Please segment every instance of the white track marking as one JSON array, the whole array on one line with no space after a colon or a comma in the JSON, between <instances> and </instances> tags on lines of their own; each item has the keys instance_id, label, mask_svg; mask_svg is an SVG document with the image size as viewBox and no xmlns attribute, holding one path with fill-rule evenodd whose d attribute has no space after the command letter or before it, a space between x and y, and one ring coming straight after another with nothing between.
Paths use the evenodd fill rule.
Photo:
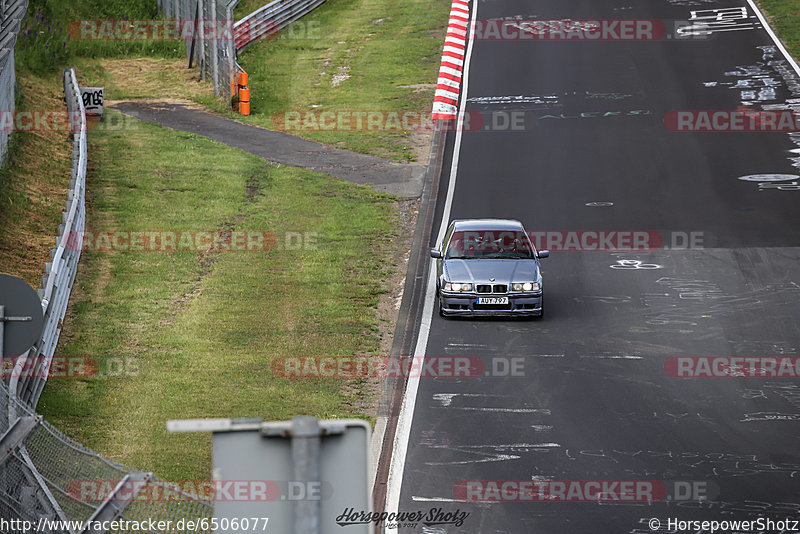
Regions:
<instances>
[{"instance_id":1,"label":"white track marking","mask_svg":"<svg viewBox=\"0 0 800 534\"><path fill-rule=\"evenodd\" d=\"M449 502L464 503L465 501L452 498L434 497L430 497L412 496L412 501L419 502Z\"/></svg>"},{"instance_id":2,"label":"white track marking","mask_svg":"<svg viewBox=\"0 0 800 534\"><path fill-rule=\"evenodd\" d=\"M478 407L446 407L450 410L475 411L509 413L530 413L544 415L551 415L551 410L547 409L521 408L500 408Z\"/></svg>"},{"instance_id":3,"label":"white track marking","mask_svg":"<svg viewBox=\"0 0 800 534\"><path fill-rule=\"evenodd\" d=\"M479 459L443 462L426 462L425 465L432 466L466 465L495 462L520 459L520 456L511 454L493 454L477 453L487 457Z\"/></svg>"},{"instance_id":4,"label":"white track marking","mask_svg":"<svg viewBox=\"0 0 800 534\"><path fill-rule=\"evenodd\" d=\"M401 488L411 428L419 384L419 378L409 377L397 424L387 485L387 496L385 506L386 511L395 511L399 510ZM414 353L414 364L421 364L425 354L433 316L436 275L436 269L431 269L429 274L423 310L418 338ZM447 194L437 241L441 242L446 231L451 211L462 138L463 128L458 126L457 130ZM470 32L463 72L463 95L458 117L458 125L463 125L468 88L469 70L474 43L475 27L478 2L474 0L470 21Z\"/></svg>"}]
</instances>

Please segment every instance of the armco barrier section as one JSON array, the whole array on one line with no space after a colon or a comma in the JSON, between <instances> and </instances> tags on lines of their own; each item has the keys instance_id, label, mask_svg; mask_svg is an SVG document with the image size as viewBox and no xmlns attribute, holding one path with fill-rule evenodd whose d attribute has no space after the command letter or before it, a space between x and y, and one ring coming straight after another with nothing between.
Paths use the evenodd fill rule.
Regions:
<instances>
[{"instance_id":1,"label":"armco barrier section","mask_svg":"<svg viewBox=\"0 0 800 534\"><path fill-rule=\"evenodd\" d=\"M243 18L234 24L234 44L236 53L253 43L276 36L278 32L299 19L321 5L326 0L296 0L292 1L280 0L275 0ZM245 93L241 93L240 97L246 95L247 103L243 106L240 99L240 113L250 115L250 94L248 88ZM236 60L233 76L238 78L239 72L247 74ZM237 86L234 80L231 85L232 93Z\"/></svg>"},{"instance_id":2,"label":"armco barrier section","mask_svg":"<svg viewBox=\"0 0 800 534\"><path fill-rule=\"evenodd\" d=\"M28 0L0 0L0 108L3 112L15 110L15 87L16 81L14 48L20 30L20 26L28 5ZM9 132L0 130L0 165L4 162L8 147Z\"/></svg>"},{"instance_id":3,"label":"armco barrier section","mask_svg":"<svg viewBox=\"0 0 800 534\"><path fill-rule=\"evenodd\" d=\"M12 395L34 410L46 382L51 362L59 339L61 322L65 315L80 256L80 242L67 244L67 239L81 236L85 227L85 190L87 161L86 116L74 70L66 69L64 76L64 89L73 139L73 161L66 205L56 242L56 248L51 251L51 261L45 265L45 274L42 278L42 288L38 292L41 299L44 316L44 326L41 336L28 353L16 362L19 369L31 369L33 372L13 372L8 386Z\"/></svg>"},{"instance_id":4,"label":"armco barrier section","mask_svg":"<svg viewBox=\"0 0 800 534\"><path fill-rule=\"evenodd\" d=\"M207 519L213 515L213 505L148 473L128 469L101 456L64 435L35 413L35 406L47 379L47 371L58 341L59 323L64 317L80 254L80 241L75 239L85 227L85 185L87 161L86 117L74 69L66 69L64 77L64 88L73 134L73 166L68 199L55 249L40 291L45 318L43 335L31 351L16 363L25 372L12 374L8 386L0 380L0 519L28 521L37 526L35 532L61 534L102 533L100 529L69 526L59 523L113 520L172 522L171 533L179 520ZM90 491L82 493L83 482L88 483ZM26 365L24 360L32 358L35 365ZM10 532L33 532L29 528ZM204 534L210 532L201 528L196 531Z\"/></svg>"},{"instance_id":5,"label":"armco barrier section","mask_svg":"<svg viewBox=\"0 0 800 534\"><path fill-rule=\"evenodd\" d=\"M268 38L323 4L325 0L296 0L292 1L280 0L275 0L250 14L234 24L234 38L237 52L249 45L258 41Z\"/></svg>"},{"instance_id":6,"label":"armco barrier section","mask_svg":"<svg viewBox=\"0 0 800 534\"><path fill-rule=\"evenodd\" d=\"M233 11L240 0L158 0L158 7L161 14L167 18L179 20L183 25L193 20L191 37L185 42L190 65L197 64L201 71L201 78L211 77L214 87L215 94L228 100L236 94L236 78L239 72L245 72L237 62L237 53L247 46L277 33L321 5L326 0L275 0L234 23ZM213 35L207 35L208 31L213 31Z\"/></svg>"}]
</instances>

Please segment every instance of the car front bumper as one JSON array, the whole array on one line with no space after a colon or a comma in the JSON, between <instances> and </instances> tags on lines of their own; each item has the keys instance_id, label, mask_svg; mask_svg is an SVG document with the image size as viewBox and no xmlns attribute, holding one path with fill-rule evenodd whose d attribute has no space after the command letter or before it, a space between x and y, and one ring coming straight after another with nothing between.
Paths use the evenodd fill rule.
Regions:
<instances>
[{"instance_id":1,"label":"car front bumper","mask_svg":"<svg viewBox=\"0 0 800 534\"><path fill-rule=\"evenodd\" d=\"M452 294L442 292L438 298L443 315L490 316L538 316L542 314L543 293L518 295L514 294L504 295ZM509 305L480 305L476 304L478 296L509 296Z\"/></svg>"}]
</instances>

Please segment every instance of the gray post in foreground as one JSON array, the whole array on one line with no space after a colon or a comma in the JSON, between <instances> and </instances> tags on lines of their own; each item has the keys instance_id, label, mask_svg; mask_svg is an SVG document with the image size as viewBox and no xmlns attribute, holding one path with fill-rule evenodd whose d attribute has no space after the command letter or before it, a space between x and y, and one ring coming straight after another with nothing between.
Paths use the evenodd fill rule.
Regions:
<instances>
[{"instance_id":1,"label":"gray post in foreground","mask_svg":"<svg viewBox=\"0 0 800 534\"><path fill-rule=\"evenodd\" d=\"M252 495L239 499L231 499L221 494L214 497L214 517L219 520L249 517L268 518L268 525L259 524L255 532L306 534L341 534L341 526L336 519L348 509L371 513L369 446L370 427L366 422L358 419L320 420L314 417L304 416L280 422L263 422L258 419L221 419L169 421L166 428L171 432L212 432L213 452L213 477L215 484L251 482L279 490L279 494L271 493L268 499L254 499ZM371 525L366 523L348 525L348 534L369 534Z\"/></svg>"},{"instance_id":2,"label":"gray post in foreground","mask_svg":"<svg viewBox=\"0 0 800 534\"><path fill-rule=\"evenodd\" d=\"M318 419L311 417L299 417L292 420L292 433L291 438L292 456L294 464L294 479L299 482L307 483L314 482L321 482L319 465L320 459L320 444L321 430ZM299 500L294 502L294 534L320 534L321 500Z\"/></svg>"}]
</instances>

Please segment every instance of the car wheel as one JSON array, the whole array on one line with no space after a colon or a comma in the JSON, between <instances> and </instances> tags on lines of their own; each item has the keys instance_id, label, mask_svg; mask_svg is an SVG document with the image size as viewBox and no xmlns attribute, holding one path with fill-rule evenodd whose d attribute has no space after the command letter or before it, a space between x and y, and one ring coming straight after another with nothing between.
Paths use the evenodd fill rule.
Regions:
<instances>
[{"instance_id":1,"label":"car wheel","mask_svg":"<svg viewBox=\"0 0 800 534\"><path fill-rule=\"evenodd\" d=\"M438 312L440 317L444 317L446 316L442 308L442 304L441 299L437 298Z\"/></svg>"}]
</instances>

